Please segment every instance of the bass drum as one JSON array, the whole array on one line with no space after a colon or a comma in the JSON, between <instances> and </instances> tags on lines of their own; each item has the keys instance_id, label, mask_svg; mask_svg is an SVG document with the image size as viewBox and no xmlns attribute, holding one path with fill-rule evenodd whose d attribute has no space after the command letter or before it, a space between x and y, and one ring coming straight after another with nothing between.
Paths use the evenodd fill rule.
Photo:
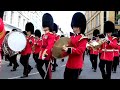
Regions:
<instances>
[{"instance_id":1,"label":"bass drum","mask_svg":"<svg viewBox=\"0 0 120 90\"><path fill-rule=\"evenodd\" d=\"M24 47L25 48L27 43L26 36L20 31L14 31L6 35L5 39L4 37L3 46L3 50L5 54L9 54L9 56L12 56L22 51L23 49L24 51Z\"/></svg>"}]
</instances>

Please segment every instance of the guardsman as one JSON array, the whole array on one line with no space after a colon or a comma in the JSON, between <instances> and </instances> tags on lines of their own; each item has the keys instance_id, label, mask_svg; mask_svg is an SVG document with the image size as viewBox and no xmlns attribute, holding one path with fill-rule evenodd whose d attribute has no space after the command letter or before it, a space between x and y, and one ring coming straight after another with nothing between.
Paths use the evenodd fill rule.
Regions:
<instances>
[{"instance_id":1,"label":"guardsman","mask_svg":"<svg viewBox=\"0 0 120 90\"><path fill-rule=\"evenodd\" d=\"M113 73L116 73L118 62L119 64L119 54L118 43L117 41L117 46L114 50L114 58L112 66L112 69ZM115 38L118 42L118 37L117 32L115 35L115 33L112 35L114 40Z\"/></svg>"},{"instance_id":2,"label":"guardsman","mask_svg":"<svg viewBox=\"0 0 120 90\"><path fill-rule=\"evenodd\" d=\"M99 65L103 80L104 79L111 79L111 73L112 65L114 58L114 50L117 46L117 40L115 39L111 36L115 29L115 27L114 23L110 21L106 21L104 24L105 40L103 40L101 47L102 52L101 53L100 61Z\"/></svg>"},{"instance_id":3,"label":"guardsman","mask_svg":"<svg viewBox=\"0 0 120 90\"><path fill-rule=\"evenodd\" d=\"M74 47L65 46L65 45L63 46L64 54L68 54L68 61L67 61L64 73L64 79L78 79L81 72L81 70L83 67L83 55L86 49L86 45L88 41L88 38L84 36L84 34L86 27L86 19L84 15L85 14L79 13L81 12L77 12L73 15L71 23L72 30L73 28L74 35L70 36L71 41L71 45Z\"/></svg>"},{"instance_id":4,"label":"guardsman","mask_svg":"<svg viewBox=\"0 0 120 90\"><path fill-rule=\"evenodd\" d=\"M53 33L52 33L54 25L53 18L51 15L52 14L46 13L45 13L42 18L42 26L45 33L46 34L42 35L42 44L41 49L39 55L39 60L37 64L37 69L43 79L51 79L52 76L51 69L52 52L51 52L53 47L55 38ZM45 63L46 70L45 70L42 68Z\"/></svg>"},{"instance_id":5,"label":"guardsman","mask_svg":"<svg viewBox=\"0 0 120 90\"><path fill-rule=\"evenodd\" d=\"M39 59L39 53L41 48L42 42L41 38L40 40L41 34L40 30L36 29L38 30L35 30L35 39L33 47L33 59L34 59L36 63L36 67L37 67L37 63Z\"/></svg>"},{"instance_id":6,"label":"guardsman","mask_svg":"<svg viewBox=\"0 0 120 90\"><path fill-rule=\"evenodd\" d=\"M58 29L58 27L56 23L54 23L54 26L53 33L55 36L55 42L61 38L59 37L61 36L57 35ZM53 72L56 71L56 67L58 66L56 62L56 60L53 56L53 66L52 70Z\"/></svg>"},{"instance_id":7,"label":"guardsman","mask_svg":"<svg viewBox=\"0 0 120 90\"><path fill-rule=\"evenodd\" d=\"M3 20L4 12L5 11L0 11L0 62L1 64L2 56L2 45L6 32Z\"/></svg>"},{"instance_id":8,"label":"guardsman","mask_svg":"<svg viewBox=\"0 0 120 90\"><path fill-rule=\"evenodd\" d=\"M118 43L119 55L119 60L118 64L119 66L120 58L120 29L118 32Z\"/></svg>"},{"instance_id":9,"label":"guardsman","mask_svg":"<svg viewBox=\"0 0 120 90\"><path fill-rule=\"evenodd\" d=\"M90 52L90 59L92 66L92 70L93 68L95 73L97 69L97 60L99 51L99 47L98 49L94 49L91 47L89 48ZM100 30L96 29L93 31L93 37L91 41L89 42L98 42L99 41L98 37L99 31Z\"/></svg>"},{"instance_id":10,"label":"guardsman","mask_svg":"<svg viewBox=\"0 0 120 90\"><path fill-rule=\"evenodd\" d=\"M27 44L25 48L21 53L20 62L22 64L24 68L23 72L23 76L21 76L21 78L28 77L28 75L31 71L33 69L29 64L29 58L32 53L32 48L34 44L34 34L33 36L34 32L34 25L30 22L28 22L25 27L26 35Z\"/></svg>"}]
</instances>

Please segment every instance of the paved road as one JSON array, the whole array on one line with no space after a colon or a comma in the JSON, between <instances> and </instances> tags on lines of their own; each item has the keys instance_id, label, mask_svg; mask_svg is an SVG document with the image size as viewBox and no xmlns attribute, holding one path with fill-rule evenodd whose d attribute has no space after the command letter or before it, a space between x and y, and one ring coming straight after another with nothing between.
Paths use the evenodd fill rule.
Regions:
<instances>
[{"instance_id":1,"label":"paved road","mask_svg":"<svg viewBox=\"0 0 120 90\"><path fill-rule=\"evenodd\" d=\"M16 69L18 70L14 72L9 71L13 68L11 67L7 67L7 66L9 62L7 61L2 60L2 64L0 68L0 79L21 79L20 76L22 76L23 71L23 67L19 62L19 55L18 57L18 62L20 66ZM101 79L101 74L98 66L97 71L98 72L93 72L93 70L91 68L91 64L89 58L90 57L86 55L85 57L84 66L83 70L80 76L79 75L79 79ZM63 79L63 75L65 67L65 65L67 61L67 57L66 57L64 62L60 61L62 60L57 60L58 67L57 68L56 72L53 72L52 75L52 79ZM30 60L30 64L33 68L33 69L29 75L29 77L23 79L41 79L41 77L38 72L36 68L35 67L35 63L31 55ZM112 73L112 79L120 79L120 69L118 66L117 73ZM99 63L99 60L98 61Z\"/></svg>"}]
</instances>

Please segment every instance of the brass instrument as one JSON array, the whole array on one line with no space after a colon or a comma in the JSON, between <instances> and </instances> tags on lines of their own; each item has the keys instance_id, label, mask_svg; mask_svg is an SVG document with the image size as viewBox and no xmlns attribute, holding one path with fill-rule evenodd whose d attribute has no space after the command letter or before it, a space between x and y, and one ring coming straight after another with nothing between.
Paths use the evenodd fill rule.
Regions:
<instances>
[{"instance_id":1,"label":"brass instrument","mask_svg":"<svg viewBox=\"0 0 120 90\"><path fill-rule=\"evenodd\" d=\"M97 50L100 46L99 42L93 41L89 42L88 42L86 46L88 49L90 47L94 49L95 50Z\"/></svg>"},{"instance_id":2,"label":"brass instrument","mask_svg":"<svg viewBox=\"0 0 120 90\"><path fill-rule=\"evenodd\" d=\"M91 41L87 43L86 48L89 48L90 47L94 49L95 50L96 50L101 47L102 44L109 40L107 35L103 38L99 38L98 42L94 41Z\"/></svg>"}]
</instances>

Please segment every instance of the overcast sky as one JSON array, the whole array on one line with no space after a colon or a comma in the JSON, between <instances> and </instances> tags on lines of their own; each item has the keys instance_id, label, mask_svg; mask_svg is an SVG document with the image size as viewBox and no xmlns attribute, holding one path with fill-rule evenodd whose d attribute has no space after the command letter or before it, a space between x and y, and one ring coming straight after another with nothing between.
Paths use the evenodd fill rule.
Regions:
<instances>
[{"instance_id":1,"label":"overcast sky","mask_svg":"<svg viewBox=\"0 0 120 90\"><path fill-rule=\"evenodd\" d=\"M64 33L68 33L72 31L71 26L71 20L74 13L79 12L83 12L81 13L85 14L85 11L41 11L44 13L50 13L53 17L55 23L61 27L61 29Z\"/></svg>"}]
</instances>

